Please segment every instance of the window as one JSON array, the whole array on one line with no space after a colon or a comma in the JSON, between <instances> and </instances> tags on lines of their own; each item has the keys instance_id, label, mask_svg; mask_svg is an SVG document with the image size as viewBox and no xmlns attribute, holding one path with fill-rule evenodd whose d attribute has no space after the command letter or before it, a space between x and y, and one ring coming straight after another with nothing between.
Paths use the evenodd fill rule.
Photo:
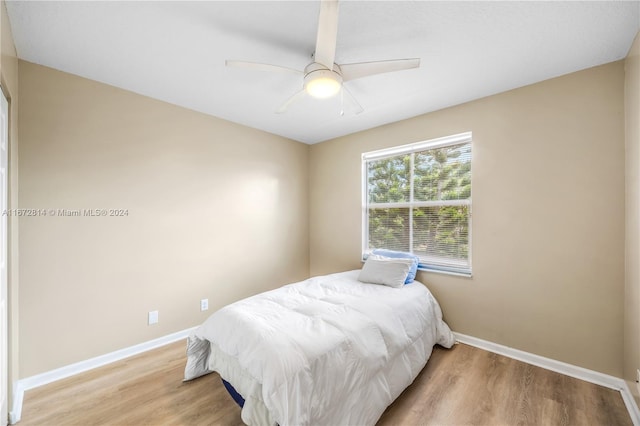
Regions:
<instances>
[{"instance_id":1,"label":"window","mask_svg":"<svg viewBox=\"0 0 640 426\"><path fill-rule=\"evenodd\" d=\"M471 132L363 154L362 158L363 172L363 258L374 249L381 248L411 252L419 256L421 260L420 267L424 269L471 275L471 145L472 137Z\"/></svg>"}]
</instances>

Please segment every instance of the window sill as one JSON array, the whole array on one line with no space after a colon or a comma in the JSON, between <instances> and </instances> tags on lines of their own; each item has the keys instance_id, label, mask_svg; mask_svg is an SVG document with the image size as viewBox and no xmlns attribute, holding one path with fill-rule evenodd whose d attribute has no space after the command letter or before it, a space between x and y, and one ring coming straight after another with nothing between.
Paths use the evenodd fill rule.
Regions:
<instances>
[{"instance_id":1,"label":"window sill","mask_svg":"<svg viewBox=\"0 0 640 426\"><path fill-rule=\"evenodd\" d=\"M450 275L459 277L468 278L472 278L473 276L471 272L467 273L442 270L426 268L422 267L418 267L418 271L433 273L446 275Z\"/></svg>"}]
</instances>

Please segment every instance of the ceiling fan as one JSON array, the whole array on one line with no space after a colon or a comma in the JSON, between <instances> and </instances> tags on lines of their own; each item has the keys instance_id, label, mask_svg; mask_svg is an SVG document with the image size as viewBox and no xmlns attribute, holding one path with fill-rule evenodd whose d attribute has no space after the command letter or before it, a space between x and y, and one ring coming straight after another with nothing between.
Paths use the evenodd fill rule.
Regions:
<instances>
[{"instance_id":1,"label":"ceiling fan","mask_svg":"<svg viewBox=\"0 0 640 426\"><path fill-rule=\"evenodd\" d=\"M344 99L345 95L355 106L358 114L364 110L345 86L345 82L372 75L420 67L420 58L414 58L343 64L334 64L337 38L338 22L338 0L321 0L315 52L312 56L312 62L306 66L303 71L281 66L254 62L231 60L226 60L226 66L250 68L260 70L290 73L303 77L303 88L283 103L275 112L282 113L286 111L290 105L299 100L307 94L318 99L330 98L340 93Z\"/></svg>"}]
</instances>

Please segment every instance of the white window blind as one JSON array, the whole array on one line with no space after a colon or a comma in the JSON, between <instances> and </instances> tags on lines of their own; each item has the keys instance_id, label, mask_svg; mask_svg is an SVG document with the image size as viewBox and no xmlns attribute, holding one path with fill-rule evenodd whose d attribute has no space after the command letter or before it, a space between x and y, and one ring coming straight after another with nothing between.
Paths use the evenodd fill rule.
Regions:
<instances>
[{"instance_id":1,"label":"white window blind","mask_svg":"<svg viewBox=\"0 0 640 426\"><path fill-rule=\"evenodd\" d=\"M472 136L469 132L447 137L363 154L363 257L377 247L414 253L421 258L420 268L471 275L471 148Z\"/></svg>"}]
</instances>

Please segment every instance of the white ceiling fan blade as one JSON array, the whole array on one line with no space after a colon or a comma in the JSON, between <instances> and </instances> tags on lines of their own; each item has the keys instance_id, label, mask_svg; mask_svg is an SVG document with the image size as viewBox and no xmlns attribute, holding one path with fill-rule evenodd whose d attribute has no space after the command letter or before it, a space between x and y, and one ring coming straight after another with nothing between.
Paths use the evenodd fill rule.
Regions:
<instances>
[{"instance_id":1,"label":"white ceiling fan blade","mask_svg":"<svg viewBox=\"0 0 640 426\"><path fill-rule=\"evenodd\" d=\"M286 112L289 106L294 103L301 99L305 94L306 93L304 89L303 89L292 96L283 103L276 111L276 113L280 114Z\"/></svg>"},{"instance_id":2,"label":"white ceiling fan blade","mask_svg":"<svg viewBox=\"0 0 640 426\"><path fill-rule=\"evenodd\" d=\"M349 101L355 108L355 114L359 114L363 112L364 110L363 108L356 99L354 95L343 85L342 87L343 95L343 96L346 95L346 98L350 100ZM343 115L345 111L341 111L341 115Z\"/></svg>"},{"instance_id":3,"label":"white ceiling fan blade","mask_svg":"<svg viewBox=\"0 0 640 426\"><path fill-rule=\"evenodd\" d=\"M389 60L348 64L340 65L340 70L342 75L343 81L348 81L372 75L409 69L420 67L420 58L411 58L409 59Z\"/></svg>"},{"instance_id":4,"label":"white ceiling fan blade","mask_svg":"<svg viewBox=\"0 0 640 426\"><path fill-rule=\"evenodd\" d=\"M328 69L332 71L335 58L335 53L337 40L338 20L338 0L321 0L315 53L314 61L323 65Z\"/></svg>"},{"instance_id":5,"label":"white ceiling fan blade","mask_svg":"<svg viewBox=\"0 0 640 426\"><path fill-rule=\"evenodd\" d=\"M292 73L298 75L303 75L303 72L301 71L286 67L268 64L251 62L244 61L230 60L226 60L225 65L229 67L244 68L248 68L258 70L276 72L283 72Z\"/></svg>"}]
</instances>

